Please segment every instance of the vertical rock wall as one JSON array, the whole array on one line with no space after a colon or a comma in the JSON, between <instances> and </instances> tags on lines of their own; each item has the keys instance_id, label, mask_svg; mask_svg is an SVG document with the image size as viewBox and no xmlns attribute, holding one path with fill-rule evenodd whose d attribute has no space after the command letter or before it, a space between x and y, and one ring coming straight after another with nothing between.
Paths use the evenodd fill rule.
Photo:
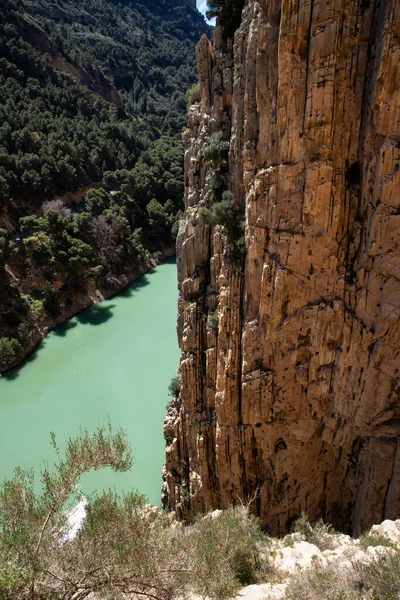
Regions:
<instances>
[{"instance_id":1,"label":"vertical rock wall","mask_svg":"<svg viewBox=\"0 0 400 600\"><path fill-rule=\"evenodd\" d=\"M165 427L167 447L163 501L189 520L195 513L254 498L252 505L271 534L285 531L303 510L312 519L320 517L340 528L356 531L400 513L400 76L400 0L247 0L234 41L225 39L220 25L216 30L213 49L204 36L197 50L202 103L191 108L185 135L186 213L178 238L179 302L178 332L181 351L182 396L171 404ZM246 265L233 260L223 226L210 227L199 215L200 208L215 202L209 182L213 172L202 156L211 134L219 130L230 143L227 185L245 211ZM218 309L217 330L207 315Z\"/></svg>"}]
</instances>

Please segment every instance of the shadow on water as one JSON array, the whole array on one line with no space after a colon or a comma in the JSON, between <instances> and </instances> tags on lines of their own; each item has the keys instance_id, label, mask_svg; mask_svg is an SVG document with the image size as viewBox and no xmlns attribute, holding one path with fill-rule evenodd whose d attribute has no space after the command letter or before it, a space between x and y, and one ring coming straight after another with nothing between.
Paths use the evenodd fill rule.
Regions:
<instances>
[{"instance_id":1,"label":"shadow on water","mask_svg":"<svg viewBox=\"0 0 400 600\"><path fill-rule=\"evenodd\" d=\"M112 309L117 305L113 304L108 304L106 305L102 303L93 306L85 310L76 316L77 321L82 324L99 325L106 323L113 315Z\"/></svg>"},{"instance_id":2,"label":"shadow on water","mask_svg":"<svg viewBox=\"0 0 400 600\"><path fill-rule=\"evenodd\" d=\"M8 381L14 381L20 374L22 368L29 363L33 362L37 357L40 352L44 347L47 341L42 340L40 344L24 359L22 363L7 373L3 374L2 378Z\"/></svg>"},{"instance_id":3,"label":"shadow on water","mask_svg":"<svg viewBox=\"0 0 400 600\"><path fill-rule=\"evenodd\" d=\"M79 313L76 317L65 322L55 328L52 332L59 337L65 337L70 330L74 328L79 324L101 325L108 321L113 315L112 309L117 305L113 304L106 304L103 302L90 307ZM134 294L150 284L150 278L156 269L152 269L133 282L115 296L130 299ZM2 376L6 381L13 381L18 377L22 368L27 364L34 361L46 343L46 339L42 341L24 360L21 364ZM176 264L176 257L174 256L165 260L162 264Z\"/></svg>"},{"instance_id":4,"label":"shadow on water","mask_svg":"<svg viewBox=\"0 0 400 600\"><path fill-rule=\"evenodd\" d=\"M122 291L117 294L117 297L122 298L130 298L134 295L136 291L138 291L142 288L150 284L148 276L150 273L150 275L154 272L154 268L152 270L124 288Z\"/></svg>"},{"instance_id":5,"label":"shadow on water","mask_svg":"<svg viewBox=\"0 0 400 600\"><path fill-rule=\"evenodd\" d=\"M64 337L67 335L68 331L76 327L78 323L77 322L76 320L70 320L65 322L56 328L54 330L54 335L55 335L59 337Z\"/></svg>"},{"instance_id":6,"label":"shadow on water","mask_svg":"<svg viewBox=\"0 0 400 600\"><path fill-rule=\"evenodd\" d=\"M138 291L142 288L146 287L151 283L150 278L156 271L156 269L164 264L176 265L176 256L171 256L173 257L168 258L155 268L152 268L145 273L126 287L120 292L117 295L118 298L130 298Z\"/></svg>"},{"instance_id":7,"label":"shadow on water","mask_svg":"<svg viewBox=\"0 0 400 600\"><path fill-rule=\"evenodd\" d=\"M164 264L176 265L176 256L171 256L173 257L168 258L155 268L152 268L144 274L130 284L120 292L117 295L118 298L131 298L138 290L139 292L141 288L145 287L151 283L150 278L156 271L156 269Z\"/></svg>"},{"instance_id":8,"label":"shadow on water","mask_svg":"<svg viewBox=\"0 0 400 600\"><path fill-rule=\"evenodd\" d=\"M175 255L166 259L162 264L172 264L176 265L177 261L177 260Z\"/></svg>"}]
</instances>

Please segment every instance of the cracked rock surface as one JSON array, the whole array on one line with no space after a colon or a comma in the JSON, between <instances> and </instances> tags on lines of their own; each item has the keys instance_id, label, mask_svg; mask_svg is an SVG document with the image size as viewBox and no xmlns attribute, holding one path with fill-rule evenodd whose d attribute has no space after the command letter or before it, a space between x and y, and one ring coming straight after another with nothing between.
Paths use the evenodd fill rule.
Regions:
<instances>
[{"instance_id":1,"label":"cracked rock surface","mask_svg":"<svg viewBox=\"0 0 400 600\"><path fill-rule=\"evenodd\" d=\"M163 500L183 518L191 519L196 513L255 498L252 505L270 534L283 533L303 511L312 520L320 518L343 530L358 532L373 524L400 514L400 90L400 1L369 0L295 0L247 0L234 40L226 39L218 22L212 46L204 36L196 48L202 101L191 107L185 143L186 212L178 237L179 304L178 335L180 344L182 391L169 412ZM231 142L224 182L245 214L246 257L243 265L234 259L223 226L212 226L201 218L200 207L210 207L215 200L212 187L213 167L204 160L204 149L213 133L220 131ZM218 325L210 326L209 314L218 314Z\"/></svg>"}]
</instances>

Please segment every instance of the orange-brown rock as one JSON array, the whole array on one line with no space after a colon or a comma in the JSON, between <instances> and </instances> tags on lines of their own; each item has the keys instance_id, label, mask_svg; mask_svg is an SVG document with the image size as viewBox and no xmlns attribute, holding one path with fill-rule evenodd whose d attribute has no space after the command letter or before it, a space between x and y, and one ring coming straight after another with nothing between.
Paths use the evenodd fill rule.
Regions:
<instances>
[{"instance_id":1,"label":"orange-brown rock","mask_svg":"<svg viewBox=\"0 0 400 600\"><path fill-rule=\"evenodd\" d=\"M400 0L296 0L247 0L234 41L224 39L222 28L217 26L213 50L204 38L197 51L202 103L190 108L189 128L185 134L186 214L178 236L179 300L178 332L181 351L182 396L173 403L166 425L165 503L189 520L195 513L255 498L252 506L270 532L284 532L303 511L312 519L320 517L338 527L356 532L400 513L400 79ZM199 214L200 206L210 206L215 199L210 183L213 168L204 161L203 149L213 132L220 131L230 140L228 188L245 211L246 254L244 267L233 259L223 226L211 227ZM218 329L206 318L217 307Z\"/></svg>"}]
</instances>

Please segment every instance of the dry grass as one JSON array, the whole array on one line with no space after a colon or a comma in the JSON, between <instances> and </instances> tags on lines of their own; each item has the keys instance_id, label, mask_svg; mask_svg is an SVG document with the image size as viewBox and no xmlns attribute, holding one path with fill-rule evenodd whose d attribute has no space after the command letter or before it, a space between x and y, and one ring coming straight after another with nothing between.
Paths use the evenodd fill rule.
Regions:
<instances>
[{"instance_id":1,"label":"dry grass","mask_svg":"<svg viewBox=\"0 0 400 600\"><path fill-rule=\"evenodd\" d=\"M92 436L85 431L68 443L65 458L61 458L53 438L58 457L52 472L45 467L42 473L43 492L37 494L31 473L17 470L14 479L4 482L0 490L0 600L83 600L95 597L99 600L127 600L144 596L152 600L172 600L196 593L215 600L227 600L235 595L242 586L265 581L276 582L282 575L270 568L270 560L279 545L290 545L302 540L313 543L322 551L340 546L345 540L322 522L311 525L304 516L296 523L295 532L280 542L271 540L260 530L259 521L243 506L200 516L191 526L171 525L171 516L146 505L144 498L134 493L119 496L111 491L90 499L82 529L73 540L65 541L64 534L66 521L64 507L76 488L80 476L92 468L110 467L124 472L131 464L130 448L122 431L113 432L110 425L108 430L100 427ZM315 564L290 577L285 600L400 600L400 553L388 539L366 533L360 545L349 544L349 551L341 562L321 568ZM373 564L357 563L349 557L354 547L359 553L363 546L380 545L386 546Z\"/></svg>"},{"instance_id":2,"label":"dry grass","mask_svg":"<svg viewBox=\"0 0 400 600\"><path fill-rule=\"evenodd\" d=\"M329 566L326 569L314 568L307 569L296 575L290 579L285 598L288 600L359 600L364 597L359 594L359 580L356 572L352 569L338 569L333 566Z\"/></svg>"},{"instance_id":3,"label":"dry grass","mask_svg":"<svg viewBox=\"0 0 400 600\"><path fill-rule=\"evenodd\" d=\"M360 547L365 550L370 546L374 547L381 546L395 549L396 550L398 549L397 545L393 542L385 535L374 534L370 532L366 532L360 536Z\"/></svg>"},{"instance_id":4,"label":"dry grass","mask_svg":"<svg viewBox=\"0 0 400 600\"><path fill-rule=\"evenodd\" d=\"M331 525L323 523L323 521L319 520L312 524L308 520L304 513L294 522L293 533L288 535L283 538L282 543L285 546L293 546L294 543L301 541L305 541L318 547L322 552L325 550L334 550L339 544L339 537Z\"/></svg>"},{"instance_id":5,"label":"dry grass","mask_svg":"<svg viewBox=\"0 0 400 600\"><path fill-rule=\"evenodd\" d=\"M285 600L400 600L400 551L393 554L383 555L368 565L357 562L349 562L347 566L333 563L324 568L312 568L306 569L290 578L288 587L286 591Z\"/></svg>"}]
</instances>

